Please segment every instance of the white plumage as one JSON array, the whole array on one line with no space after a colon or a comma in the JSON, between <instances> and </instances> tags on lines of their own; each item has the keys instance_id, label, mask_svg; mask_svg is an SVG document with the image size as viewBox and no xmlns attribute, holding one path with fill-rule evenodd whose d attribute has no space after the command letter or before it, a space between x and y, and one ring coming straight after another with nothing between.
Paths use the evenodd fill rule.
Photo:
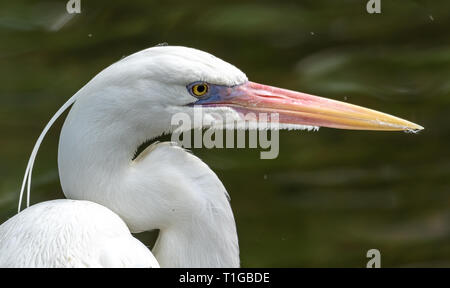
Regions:
<instances>
[{"instance_id":1,"label":"white plumage","mask_svg":"<svg viewBox=\"0 0 450 288\"><path fill-rule=\"evenodd\" d=\"M114 213L105 207L89 201L65 200L53 200L34 205L26 209L0 226L0 267L50 267L54 268L65 267L160 267L148 248L132 236L125 223Z\"/></svg>"},{"instance_id":2,"label":"white plumage","mask_svg":"<svg viewBox=\"0 0 450 288\"><path fill-rule=\"evenodd\" d=\"M61 132L58 154L58 167L63 192L69 200L50 201L35 205L21 212L0 226L0 266L15 267L158 267L155 256L161 267L239 267L239 248L234 218L225 188L212 170L197 157L171 143L155 143L148 147L133 161L133 156L138 146L148 140L172 131L171 118L179 111L191 116L200 108L205 118L214 119L219 118L244 123L244 112L278 112L280 116L280 128L297 129L312 129L317 126L351 129L390 130L423 129L416 124L382 113L349 104L269 86L248 82L246 75L232 65L204 52L189 48L168 46L147 49L120 60L102 71L81 89L60 108L43 130L33 150L26 169L20 200L25 189L29 198L33 165L41 142L49 128L68 107L73 104ZM152 253L129 233L160 229L159 236ZM216 123L194 122L192 128L217 127ZM201 82L204 94L197 96L190 87ZM259 123L254 122L249 127L258 128Z\"/></svg>"},{"instance_id":3,"label":"white plumage","mask_svg":"<svg viewBox=\"0 0 450 288\"><path fill-rule=\"evenodd\" d=\"M212 170L198 158L180 148L169 143L156 143L150 146L132 162L133 154L141 143L171 130L170 119L173 114L180 111L191 113L194 108L185 105L197 100L186 91L186 85L193 81L201 80L226 85L236 85L247 80L245 75L233 66L205 52L185 47L154 47L127 57L105 69L73 96L48 124L35 147L25 179L30 185L32 167L37 150L47 130L70 103L75 102L63 126L58 153L58 165L64 194L71 199L89 200L104 205L119 215L126 223L132 232L138 232L159 229L161 233L153 250L162 267L239 267L239 249L234 219L225 188ZM0 253L0 266L37 266L96 267L102 265L96 255L92 254L99 246L70 251L71 263L59 260L69 258L68 251L63 246L55 244L66 240L84 247L91 246L93 238L71 237L84 229L84 221L75 226L67 213L63 219L56 212L42 215L43 205L51 206L57 211L60 205L70 206L72 202L50 202L32 206L17 215L1 226L1 231L10 231L1 238L0 251L10 251L6 254ZM116 221L91 236L106 239L116 230L129 233L121 222ZM121 253L125 260L117 265L136 266L143 261L131 262L136 250L131 246L122 246ZM85 211L86 221L97 217L91 206L89 211ZM67 235L60 234L60 226L67 222ZM21 255L29 255L23 261L13 257L19 250ZM26 232L29 228L37 231L31 238ZM73 208L71 216L82 210ZM19 248L27 242L27 249ZM112 254L112 261L120 261ZM117 243L114 237L109 243Z\"/></svg>"}]
</instances>

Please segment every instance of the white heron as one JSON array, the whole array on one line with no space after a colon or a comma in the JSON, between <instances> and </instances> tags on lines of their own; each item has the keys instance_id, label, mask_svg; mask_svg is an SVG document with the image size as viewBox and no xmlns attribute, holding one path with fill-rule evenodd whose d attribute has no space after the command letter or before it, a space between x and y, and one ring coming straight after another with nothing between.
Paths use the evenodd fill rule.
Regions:
<instances>
[{"instance_id":1,"label":"white heron","mask_svg":"<svg viewBox=\"0 0 450 288\"><path fill-rule=\"evenodd\" d=\"M62 129L59 142L58 161L60 180L65 196L71 200L54 200L33 205L10 219L0 226L0 266L17 267L157 267L159 262L160 267L238 267L240 262L236 228L226 189L212 170L198 158L181 148L169 143L153 143L134 159L133 156L138 146L149 139L172 132L171 117L180 111L191 115L201 106L204 115L233 115L235 121L243 121L241 112L279 112L280 128L307 129L320 126L347 129L380 130L422 130L421 126L390 115L353 105L306 94L249 82L245 74L235 67L205 52L186 47L164 46L143 50L114 63L96 76L64 104L45 127L34 148L27 167L21 193L27 188L27 204L29 200L32 169L40 143L51 125L69 106L73 104ZM160 231L152 252L130 234L156 229Z\"/></svg>"}]
</instances>

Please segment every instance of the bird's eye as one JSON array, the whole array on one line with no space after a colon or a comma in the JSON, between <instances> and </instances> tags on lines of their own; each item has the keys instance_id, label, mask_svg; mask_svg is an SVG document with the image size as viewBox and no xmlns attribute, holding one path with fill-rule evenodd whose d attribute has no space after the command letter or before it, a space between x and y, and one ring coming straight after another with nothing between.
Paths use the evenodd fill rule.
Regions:
<instances>
[{"instance_id":1,"label":"bird's eye","mask_svg":"<svg viewBox=\"0 0 450 288\"><path fill-rule=\"evenodd\" d=\"M199 97L203 96L204 95L208 92L208 85L206 83L202 83L200 84L196 84L191 87L191 91L194 96Z\"/></svg>"}]
</instances>

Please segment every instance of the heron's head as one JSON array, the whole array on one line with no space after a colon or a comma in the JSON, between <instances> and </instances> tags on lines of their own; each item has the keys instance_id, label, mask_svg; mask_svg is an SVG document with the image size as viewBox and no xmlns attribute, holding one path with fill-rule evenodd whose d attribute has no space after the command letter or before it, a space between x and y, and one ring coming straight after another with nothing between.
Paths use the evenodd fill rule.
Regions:
<instances>
[{"instance_id":1,"label":"heron's head","mask_svg":"<svg viewBox=\"0 0 450 288\"><path fill-rule=\"evenodd\" d=\"M335 128L369 130L419 130L423 127L408 121L376 111L337 101L251 82L247 79L246 75L234 66L207 53L194 49L183 47L162 46L150 48L127 57L106 68L75 95L75 103L66 120L60 137L59 156L59 168L62 187L67 198L92 200L120 212L121 216L131 214L124 219L164 219L173 214L171 209L159 209L174 199L193 210L197 209L197 205L187 205L200 197L199 191L210 191L219 181L205 184L202 179L211 179L212 172L206 172L208 166L200 167L195 160L176 154L177 158L170 158L175 153L167 147L157 150L147 149L129 165L135 150L143 141L171 132L174 127L173 117L180 114L194 118L189 128L198 128L238 122L255 123L246 127L259 127L261 113L278 114L279 128L302 129L324 126ZM202 121L196 122L195 117L200 109ZM178 215L186 210L176 208ZM159 214L147 215L156 211L163 211ZM155 221L150 227L159 227ZM117 195L117 199L111 200L112 195ZM132 226L142 228L145 224ZM187 193L188 188L194 192Z\"/></svg>"},{"instance_id":2,"label":"heron's head","mask_svg":"<svg viewBox=\"0 0 450 288\"><path fill-rule=\"evenodd\" d=\"M125 127L145 127L153 137L173 130L173 116L178 113L193 116L195 111L202 110L203 122L192 122L193 128L215 125L214 119L241 121L250 113L256 116L244 120L257 122L261 113L277 113L281 128L300 129L319 127L366 130L416 131L424 128L413 123L390 115L343 102L250 82L244 73L234 66L208 53L191 48L172 46L161 46L147 49L127 57L112 65L99 74L83 89L92 91L98 97L89 97L91 102L95 98L108 113L107 121L120 121L126 123Z\"/></svg>"}]
</instances>

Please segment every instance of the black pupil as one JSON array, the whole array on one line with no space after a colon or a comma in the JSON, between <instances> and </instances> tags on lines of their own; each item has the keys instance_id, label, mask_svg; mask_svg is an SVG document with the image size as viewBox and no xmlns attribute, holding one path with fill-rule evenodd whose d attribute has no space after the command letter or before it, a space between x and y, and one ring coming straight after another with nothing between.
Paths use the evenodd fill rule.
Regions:
<instances>
[{"instance_id":1,"label":"black pupil","mask_svg":"<svg viewBox=\"0 0 450 288\"><path fill-rule=\"evenodd\" d=\"M200 85L197 87L197 91L200 93L203 93L205 90L206 89L204 85Z\"/></svg>"}]
</instances>

